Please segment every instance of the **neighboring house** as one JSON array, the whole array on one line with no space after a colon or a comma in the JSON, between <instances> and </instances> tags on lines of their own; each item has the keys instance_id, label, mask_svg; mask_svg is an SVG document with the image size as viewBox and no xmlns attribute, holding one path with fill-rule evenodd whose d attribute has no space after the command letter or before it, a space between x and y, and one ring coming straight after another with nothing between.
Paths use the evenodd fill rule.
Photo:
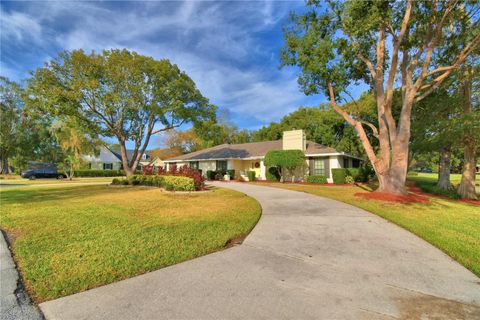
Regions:
<instances>
[{"instance_id":1,"label":"neighboring house","mask_svg":"<svg viewBox=\"0 0 480 320\"><path fill-rule=\"evenodd\" d=\"M333 148L324 146L314 142L306 140L303 130L294 130L292 131L284 131L282 140L239 144L223 144L210 148L174 157L164 161L167 165L167 169L172 164L179 166L185 165L202 170L204 176L208 170L220 170L235 169L235 176L244 176L247 171L255 171L257 179L266 180L266 169L263 161L267 152L271 150L287 150L300 149L305 153L306 161L305 175L325 175L330 183L332 179L331 169L335 168L354 167L359 167L362 159L337 150ZM304 180L304 174L297 176L297 180Z\"/></svg>"},{"instance_id":2,"label":"neighboring house","mask_svg":"<svg viewBox=\"0 0 480 320\"><path fill-rule=\"evenodd\" d=\"M108 170L121 170L123 167L120 152L114 151L102 146L98 155L83 155L82 158L83 161L88 163L88 167L91 169ZM137 168L139 171L143 165L149 165L151 161L149 151L146 151L142 156L142 157ZM127 158L130 159L133 153L133 150L127 150Z\"/></svg>"}]
</instances>

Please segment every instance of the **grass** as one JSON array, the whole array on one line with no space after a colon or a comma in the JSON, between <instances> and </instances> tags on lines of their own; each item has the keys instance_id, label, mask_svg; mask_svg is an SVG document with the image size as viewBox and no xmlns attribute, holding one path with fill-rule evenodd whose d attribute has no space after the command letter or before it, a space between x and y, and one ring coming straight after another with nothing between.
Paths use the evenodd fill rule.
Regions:
<instances>
[{"instance_id":1,"label":"grass","mask_svg":"<svg viewBox=\"0 0 480 320\"><path fill-rule=\"evenodd\" d=\"M393 203L376 200L367 200L354 195L359 192L365 192L367 187L349 186L323 186L292 184L264 183L269 186L305 192L344 202L366 210L393 222L417 235L440 249L480 277L480 206L445 199L433 198L427 203L417 203L405 204Z\"/></svg>"},{"instance_id":2,"label":"grass","mask_svg":"<svg viewBox=\"0 0 480 320\"><path fill-rule=\"evenodd\" d=\"M438 173L418 173L416 176L410 175L409 174L408 179L415 182L418 187L423 191L437 195L446 196L451 198L458 199L459 197L455 190L442 190L436 186L438 178ZM453 186L456 187L460 184L461 180L461 174L451 174L450 179ZM480 183L477 181L480 180L480 175L477 173L476 180L476 190L477 194L480 194Z\"/></svg>"},{"instance_id":3,"label":"grass","mask_svg":"<svg viewBox=\"0 0 480 320\"><path fill-rule=\"evenodd\" d=\"M239 192L216 188L211 192L185 195L161 193L158 188L117 188L105 186L78 186L36 187L32 186L0 190L1 212L0 225L13 241L13 251L28 290L37 303L61 297L157 269L222 249L230 239L247 235L259 219L261 208L255 200Z\"/></svg>"},{"instance_id":4,"label":"grass","mask_svg":"<svg viewBox=\"0 0 480 320\"><path fill-rule=\"evenodd\" d=\"M82 178L73 178L72 180L66 179L40 179L32 180L20 178L8 179L0 179L0 185L22 185L51 184L65 184L83 182L111 182L114 177L86 177ZM123 178L125 177L120 177Z\"/></svg>"}]
</instances>

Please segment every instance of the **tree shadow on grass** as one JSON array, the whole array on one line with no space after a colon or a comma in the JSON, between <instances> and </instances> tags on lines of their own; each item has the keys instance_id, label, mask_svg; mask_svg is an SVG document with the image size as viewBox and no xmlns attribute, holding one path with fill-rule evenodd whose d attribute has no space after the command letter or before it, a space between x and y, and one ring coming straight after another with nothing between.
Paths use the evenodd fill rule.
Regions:
<instances>
[{"instance_id":1,"label":"tree shadow on grass","mask_svg":"<svg viewBox=\"0 0 480 320\"><path fill-rule=\"evenodd\" d=\"M74 199L85 198L98 192L106 191L107 186L65 186L63 187L51 188L47 187L35 188L25 188L19 189L15 188L4 190L0 193L0 203L3 205L17 204L34 203L39 203L51 201L66 201ZM111 188L107 191L113 193L122 192L124 190Z\"/></svg>"}]
</instances>

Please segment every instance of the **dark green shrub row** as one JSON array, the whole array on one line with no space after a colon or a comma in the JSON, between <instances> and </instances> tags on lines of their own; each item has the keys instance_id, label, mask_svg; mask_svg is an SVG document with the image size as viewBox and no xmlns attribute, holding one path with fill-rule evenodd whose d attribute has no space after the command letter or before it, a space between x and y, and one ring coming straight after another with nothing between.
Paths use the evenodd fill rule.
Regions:
<instances>
[{"instance_id":1,"label":"dark green shrub row","mask_svg":"<svg viewBox=\"0 0 480 320\"><path fill-rule=\"evenodd\" d=\"M280 181L281 176L280 175L279 171L277 167L269 167L266 171L266 179L270 181Z\"/></svg>"},{"instance_id":2,"label":"dark green shrub row","mask_svg":"<svg viewBox=\"0 0 480 320\"><path fill-rule=\"evenodd\" d=\"M195 191L195 186L194 179L189 177L179 176L153 175L133 175L126 179L118 179L116 178L112 180L112 185L144 185L149 186L162 187L170 191L172 190L177 191Z\"/></svg>"},{"instance_id":3,"label":"dark green shrub row","mask_svg":"<svg viewBox=\"0 0 480 320\"><path fill-rule=\"evenodd\" d=\"M110 177L125 176L125 174L123 170L103 170L87 169L85 170L76 170L73 174L77 177Z\"/></svg>"},{"instance_id":4,"label":"dark green shrub row","mask_svg":"<svg viewBox=\"0 0 480 320\"><path fill-rule=\"evenodd\" d=\"M250 182L251 181L255 181L256 175L255 171L247 171L247 176Z\"/></svg>"},{"instance_id":5,"label":"dark green shrub row","mask_svg":"<svg viewBox=\"0 0 480 320\"><path fill-rule=\"evenodd\" d=\"M374 171L369 168L360 167L358 168L335 168L331 169L332 175L333 183L340 184L351 183L350 178L348 179L349 181L346 180L347 176L351 176L354 182L367 182L370 178L374 176Z\"/></svg>"},{"instance_id":6,"label":"dark green shrub row","mask_svg":"<svg viewBox=\"0 0 480 320\"><path fill-rule=\"evenodd\" d=\"M307 177L307 182L312 183L322 184L326 184L327 182L327 177L323 175L312 175Z\"/></svg>"}]
</instances>

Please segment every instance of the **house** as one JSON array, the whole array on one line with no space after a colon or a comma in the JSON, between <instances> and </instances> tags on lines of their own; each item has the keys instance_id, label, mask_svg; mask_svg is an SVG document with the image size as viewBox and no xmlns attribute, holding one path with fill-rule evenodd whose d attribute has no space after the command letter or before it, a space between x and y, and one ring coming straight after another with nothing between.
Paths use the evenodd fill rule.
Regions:
<instances>
[{"instance_id":1,"label":"house","mask_svg":"<svg viewBox=\"0 0 480 320\"><path fill-rule=\"evenodd\" d=\"M264 158L267 152L271 150L291 150L298 149L302 150L305 154L306 161L305 165L306 169L303 174L297 176L297 180L303 180L305 175L325 175L329 183L333 182L332 178L331 169L336 168L355 167L359 167L362 159L335 149L330 147L324 146L314 142L306 140L303 130L295 130L291 131L284 131L282 140L237 144L224 144L198 151L178 156L165 160L168 169L170 165L175 164L178 166L187 165L194 168L202 170L204 176L208 170L223 170L234 169L236 177L245 175L247 171L255 171L257 179L266 180L266 168L264 164Z\"/></svg>"},{"instance_id":2,"label":"house","mask_svg":"<svg viewBox=\"0 0 480 320\"><path fill-rule=\"evenodd\" d=\"M83 155L82 160L87 163L88 169L109 170L120 170L123 168L121 155L118 151L110 149L104 146L102 146L98 155ZM142 166L146 165L150 165L151 161L149 151L146 151L142 156L137 169L140 170ZM127 150L127 158L130 159L133 153L133 150Z\"/></svg>"}]
</instances>

